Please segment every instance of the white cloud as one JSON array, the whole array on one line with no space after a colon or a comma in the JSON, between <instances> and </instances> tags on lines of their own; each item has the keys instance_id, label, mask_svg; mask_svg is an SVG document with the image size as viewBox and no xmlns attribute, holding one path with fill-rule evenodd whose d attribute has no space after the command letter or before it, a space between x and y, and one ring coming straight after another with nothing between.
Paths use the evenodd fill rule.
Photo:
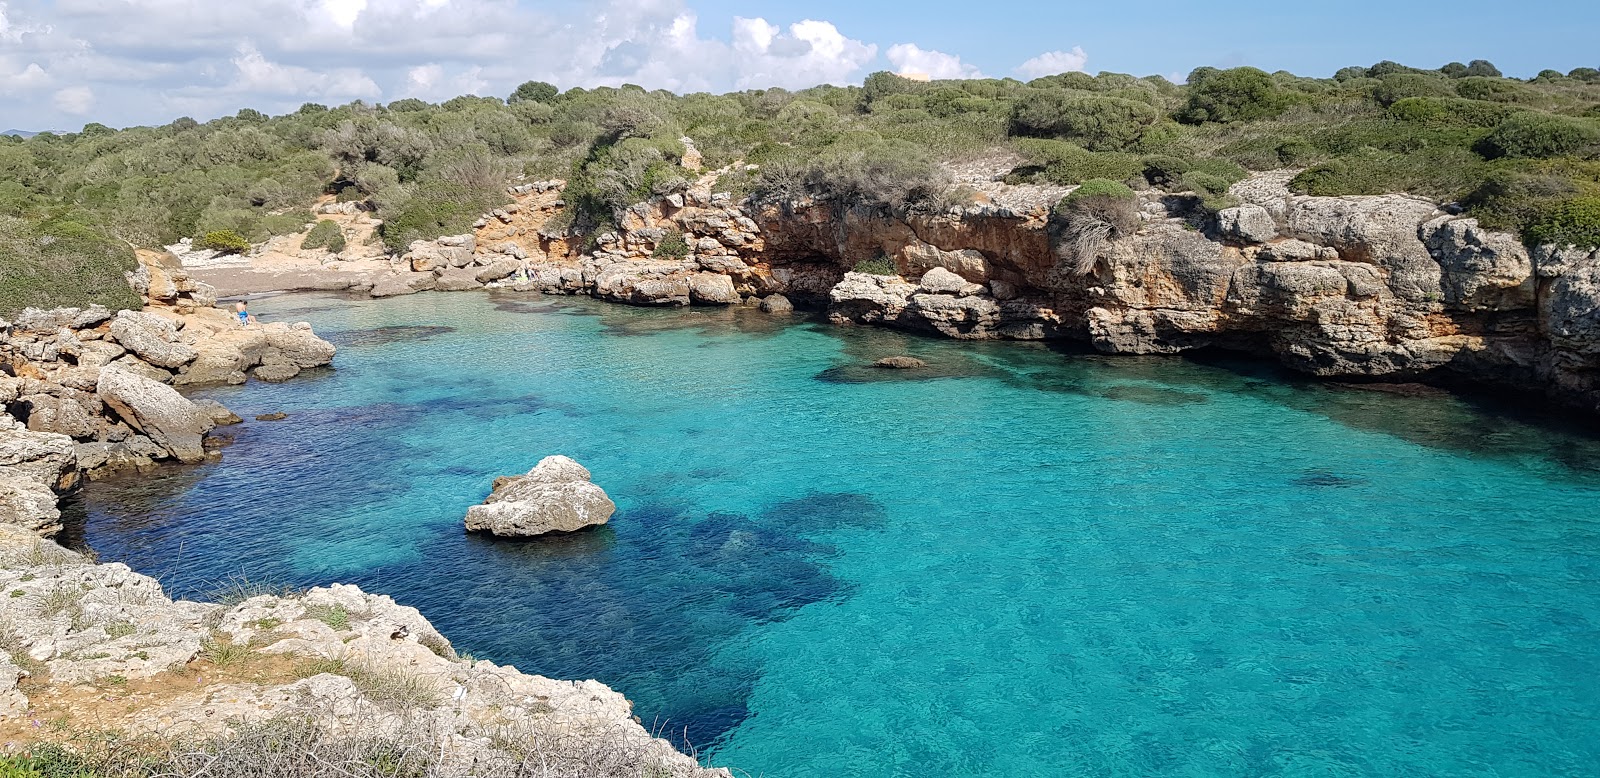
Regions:
<instances>
[{"instance_id":1,"label":"white cloud","mask_svg":"<svg viewBox=\"0 0 1600 778\"><path fill-rule=\"evenodd\" d=\"M1045 53L1028 60L1016 68L1015 72L1026 80L1073 71L1083 71L1088 58L1082 47L1075 47L1069 51L1053 51Z\"/></svg>"},{"instance_id":2,"label":"white cloud","mask_svg":"<svg viewBox=\"0 0 1600 778\"><path fill-rule=\"evenodd\" d=\"M357 99L385 102L411 96L436 101L467 93L504 96L526 80L544 80L565 88L634 84L683 92L856 83L882 65L881 48L823 19L699 18L686 0L571 0L558 4L523 0L256 0L226 4L215 0L0 0L0 94L5 94L8 120L22 126L67 126L79 116L113 125L162 124L183 113L203 120L249 107L272 113L289 112L308 101L332 104ZM894 66L940 77L975 76L978 70L953 55L902 42L888 50Z\"/></svg>"},{"instance_id":3,"label":"white cloud","mask_svg":"<svg viewBox=\"0 0 1600 778\"><path fill-rule=\"evenodd\" d=\"M963 63L959 57L935 50L924 50L914 44L902 43L890 47L887 52L887 57L894 66L895 72L903 74L925 74L935 79L982 78L982 74L976 67Z\"/></svg>"},{"instance_id":4,"label":"white cloud","mask_svg":"<svg viewBox=\"0 0 1600 778\"><path fill-rule=\"evenodd\" d=\"M63 113L75 116L87 115L94 105L95 96L91 88L84 86L74 86L57 91L53 96L52 101L55 108Z\"/></svg>"}]
</instances>

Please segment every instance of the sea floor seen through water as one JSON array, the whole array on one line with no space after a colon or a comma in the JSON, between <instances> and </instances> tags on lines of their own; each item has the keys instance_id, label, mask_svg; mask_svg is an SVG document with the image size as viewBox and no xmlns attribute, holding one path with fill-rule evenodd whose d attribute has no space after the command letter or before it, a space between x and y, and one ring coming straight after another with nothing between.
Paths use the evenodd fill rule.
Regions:
<instances>
[{"instance_id":1,"label":"sea floor seen through water","mask_svg":"<svg viewBox=\"0 0 1600 778\"><path fill-rule=\"evenodd\" d=\"M1600 442L1553 421L1525 422L1454 397L1404 397L1300 381L1260 364L1086 355L1035 344L958 343L733 310L638 310L584 299L428 294L390 301L293 294L252 303L263 321L305 320L340 347L335 369L309 372L291 383L206 390L245 418L281 410L289 418L224 429L235 440L218 462L91 484L77 505L89 547L161 579L173 594L200 598L234 575L301 586L348 581L417 607L463 651L550 677L601 680L627 695L646 724L697 748L706 762L762 776L1595 775L1600 755ZM464 535L461 518L499 475L523 472L550 453L583 462L620 506L608 527L527 543ZM924 371L874 370L872 360L905 353L930 363Z\"/></svg>"}]
</instances>

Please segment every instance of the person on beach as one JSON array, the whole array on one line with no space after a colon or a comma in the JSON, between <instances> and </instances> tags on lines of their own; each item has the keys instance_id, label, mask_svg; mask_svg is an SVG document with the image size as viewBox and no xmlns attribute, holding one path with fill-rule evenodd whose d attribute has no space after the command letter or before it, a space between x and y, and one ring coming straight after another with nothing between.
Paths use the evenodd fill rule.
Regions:
<instances>
[{"instance_id":1,"label":"person on beach","mask_svg":"<svg viewBox=\"0 0 1600 778\"><path fill-rule=\"evenodd\" d=\"M241 327L245 327L256 322L256 318L248 312L246 301L240 301L236 304L235 308L239 321Z\"/></svg>"}]
</instances>

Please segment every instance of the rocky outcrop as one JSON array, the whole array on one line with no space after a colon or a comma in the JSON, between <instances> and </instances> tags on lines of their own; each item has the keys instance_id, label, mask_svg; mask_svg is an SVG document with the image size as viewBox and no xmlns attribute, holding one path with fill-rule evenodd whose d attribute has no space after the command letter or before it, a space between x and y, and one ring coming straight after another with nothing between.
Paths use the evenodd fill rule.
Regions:
<instances>
[{"instance_id":1,"label":"rocky outcrop","mask_svg":"<svg viewBox=\"0 0 1600 778\"><path fill-rule=\"evenodd\" d=\"M606 523L615 511L615 505L601 488L591 482L589 471L565 456L551 456L544 459L525 475L498 479L491 494L484 504L470 507L464 521L468 531L485 532L504 537L531 537L556 532L571 532Z\"/></svg>"},{"instance_id":2,"label":"rocky outcrop","mask_svg":"<svg viewBox=\"0 0 1600 778\"><path fill-rule=\"evenodd\" d=\"M120 311L111 323L110 334L115 341L147 363L157 367L178 369L192 362L198 357L198 353L193 347L179 342L177 328L172 320L155 314L130 311Z\"/></svg>"},{"instance_id":3,"label":"rocky outcrop","mask_svg":"<svg viewBox=\"0 0 1600 778\"><path fill-rule=\"evenodd\" d=\"M149 437L152 441L182 462L191 463L203 460L205 455L202 439L215 425L210 413L190 401L170 387L115 367L109 367L101 371L96 391L98 395L113 412L131 428Z\"/></svg>"},{"instance_id":4,"label":"rocky outcrop","mask_svg":"<svg viewBox=\"0 0 1600 778\"><path fill-rule=\"evenodd\" d=\"M97 564L16 527L0 524L0 607L0 720L28 716L144 736L222 735L244 722L307 721L334 737L422 732L433 774L532 774L538 766L587 764L599 754L620 774L707 778L727 778L727 771L705 769L641 727L625 697L595 681L560 681L523 673L513 667L459 657L445 638L416 610L346 584L317 588L296 596L257 595L232 606L170 600L156 581L118 564ZM145 679L153 681L134 698L124 697L117 687ZM223 656L249 673L215 672ZM38 728L26 740L59 736L52 728ZM160 683L180 673L183 683Z\"/></svg>"}]
</instances>

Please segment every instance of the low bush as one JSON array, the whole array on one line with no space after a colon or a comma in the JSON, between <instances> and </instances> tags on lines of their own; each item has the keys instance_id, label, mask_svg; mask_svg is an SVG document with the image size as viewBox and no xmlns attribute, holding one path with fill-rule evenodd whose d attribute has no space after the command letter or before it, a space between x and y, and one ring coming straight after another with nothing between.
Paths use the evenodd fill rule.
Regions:
<instances>
[{"instance_id":1,"label":"low bush","mask_svg":"<svg viewBox=\"0 0 1600 778\"><path fill-rule=\"evenodd\" d=\"M1137 197L1129 187L1119 182L1103 179L1091 179L1062 199L1054 208L1050 231L1053 246L1058 256L1069 263L1076 275L1087 275L1093 271L1106 243L1133 233L1138 228Z\"/></svg>"},{"instance_id":2,"label":"low bush","mask_svg":"<svg viewBox=\"0 0 1600 778\"><path fill-rule=\"evenodd\" d=\"M1558 246L1572 245L1589 249L1600 248L1600 197L1588 196L1571 198L1554 202L1528 225L1524 235L1529 244L1554 244Z\"/></svg>"},{"instance_id":3,"label":"low bush","mask_svg":"<svg viewBox=\"0 0 1600 778\"><path fill-rule=\"evenodd\" d=\"M1029 92L1013 104L1010 119L1010 135L1071 140L1091 151L1124 151L1133 146L1147 128L1161 118L1156 109L1147 103L1117 98L1078 94L1057 90Z\"/></svg>"},{"instance_id":4,"label":"low bush","mask_svg":"<svg viewBox=\"0 0 1600 778\"><path fill-rule=\"evenodd\" d=\"M335 221L324 219L318 221L305 237L301 244L303 249L313 249L322 248L334 253L338 253L345 250L347 243L342 229Z\"/></svg>"},{"instance_id":5,"label":"low bush","mask_svg":"<svg viewBox=\"0 0 1600 778\"><path fill-rule=\"evenodd\" d=\"M1533 158L1547 158L1592 151L1600 142L1600 123L1585 119L1547 114L1523 113L1511 117L1499 124L1484 140L1485 151L1494 156Z\"/></svg>"},{"instance_id":6,"label":"low bush","mask_svg":"<svg viewBox=\"0 0 1600 778\"><path fill-rule=\"evenodd\" d=\"M0 316L12 316L26 307L86 306L98 303L113 309L139 309L143 303L126 282L124 274L138 268L134 252L124 243L98 229L70 220L56 220L35 224L9 216L0 216Z\"/></svg>"},{"instance_id":7,"label":"low bush","mask_svg":"<svg viewBox=\"0 0 1600 778\"><path fill-rule=\"evenodd\" d=\"M1458 125L1473 127L1492 128L1524 109L1489 102L1459 98L1427 97L1410 97L1398 101L1389 106L1388 115L1398 120L1406 122Z\"/></svg>"},{"instance_id":8,"label":"low bush","mask_svg":"<svg viewBox=\"0 0 1600 778\"><path fill-rule=\"evenodd\" d=\"M1386 107L1406 98L1451 96L1456 94L1450 82L1442 77L1417 73L1394 73L1382 77L1380 83L1373 91L1373 100Z\"/></svg>"},{"instance_id":9,"label":"low bush","mask_svg":"<svg viewBox=\"0 0 1600 778\"><path fill-rule=\"evenodd\" d=\"M682 259L688 256L690 249L681 231L675 230L669 230L652 252L652 257L659 259Z\"/></svg>"},{"instance_id":10,"label":"low bush","mask_svg":"<svg viewBox=\"0 0 1600 778\"><path fill-rule=\"evenodd\" d=\"M1269 74L1256 68L1242 67L1226 70L1203 68L1191 73L1189 81L1189 100L1177 117L1190 123L1249 121L1271 118L1282 113L1296 101L1294 95L1280 86Z\"/></svg>"},{"instance_id":11,"label":"low bush","mask_svg":"<svg viewBox=\"0 0 1600 778\"><path fill-rule=\"evenodd\" d=\"M900 274L896 264L886 255L881 254L874 258L860 261L852 268L853 272L884 276L894 276Z\"/></svg>"},{"instance_id":12,"label":"low bush","mask_svg":"<svg viewBox=\"0 0 1600 778\"><path fill-rule=\"evenodd\" d=\"M1097 178L1116 180L1128 180L1141 176L1144 166L1138 155L1112 152L1092 152L1065 141L1037 139L1019 139L1015 146L1030 163L1016 169L1007 180L1016 183L1037 179L1045 183L1061 185L1073 185Z\"/></svg>"},{"instance_id":13,"label":"low bush","mask_svg":"<svg viewBox=\"0 0 1600 778\"><path fill-rule=\"evenodd\" d=\"M215 251L226 254L238 254L248 251L251 247L250 242L236 231L229 229L208 231L202 236L193 242L195 248Z\"/></svg>"}]
</instances>

